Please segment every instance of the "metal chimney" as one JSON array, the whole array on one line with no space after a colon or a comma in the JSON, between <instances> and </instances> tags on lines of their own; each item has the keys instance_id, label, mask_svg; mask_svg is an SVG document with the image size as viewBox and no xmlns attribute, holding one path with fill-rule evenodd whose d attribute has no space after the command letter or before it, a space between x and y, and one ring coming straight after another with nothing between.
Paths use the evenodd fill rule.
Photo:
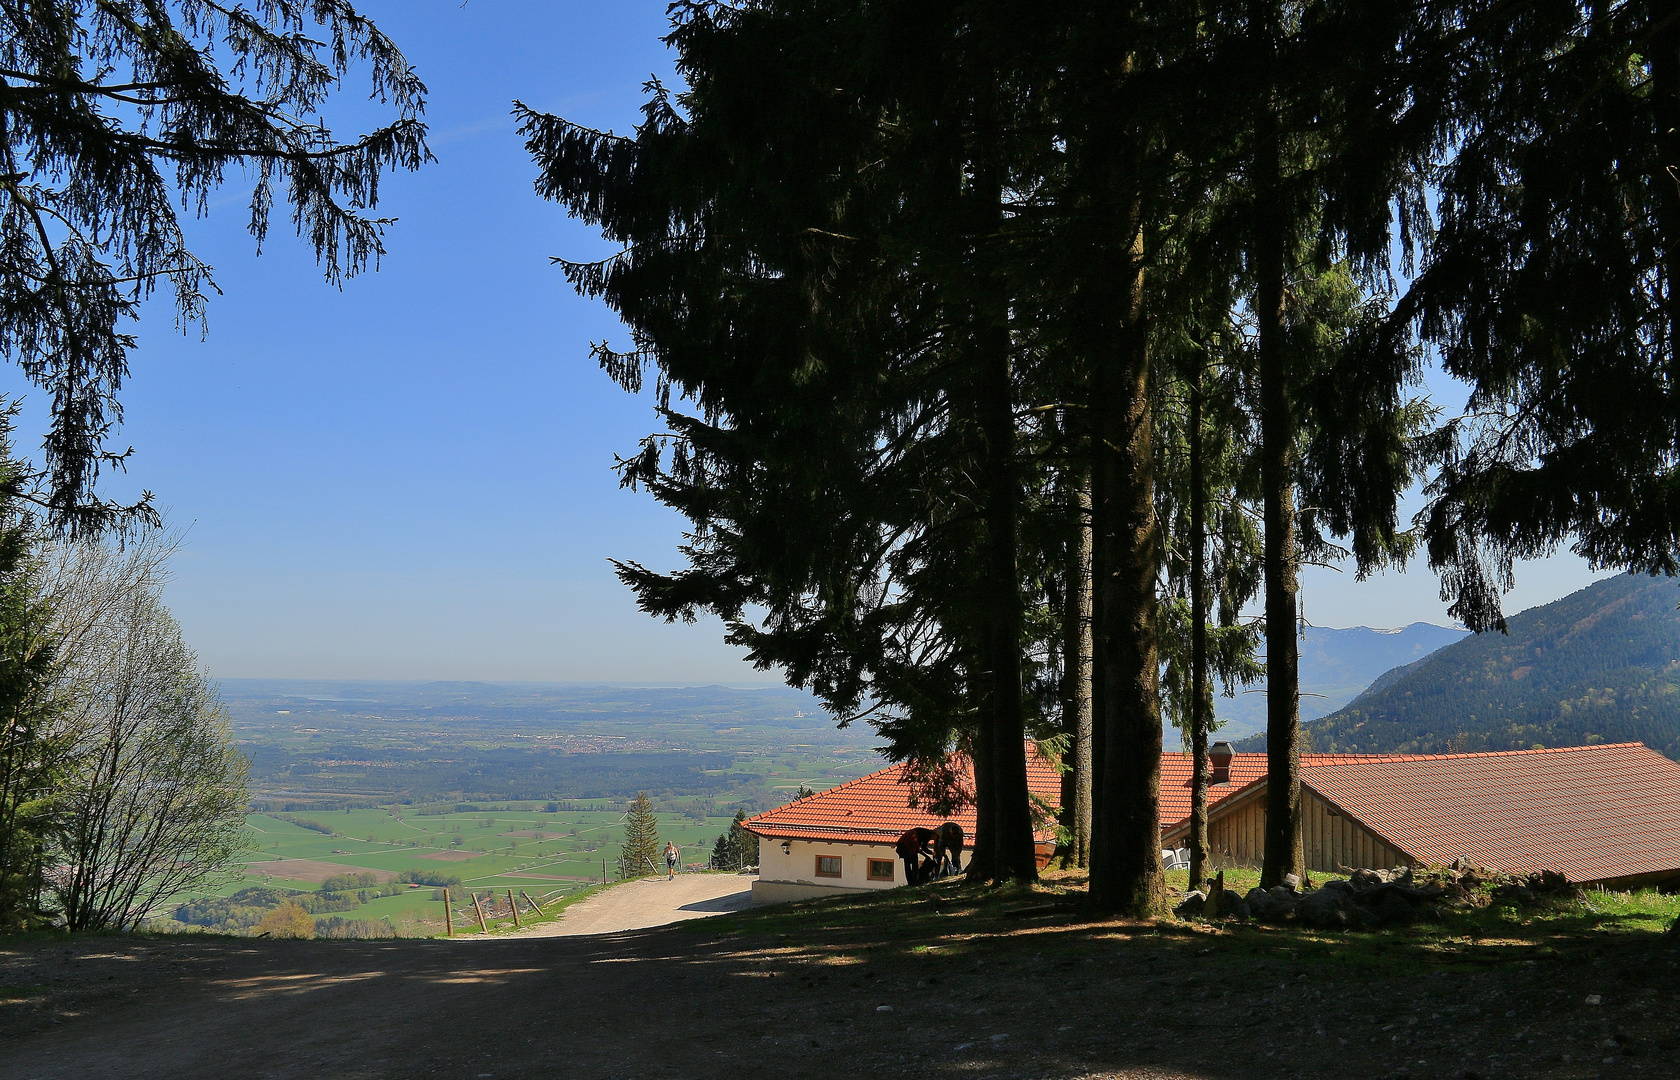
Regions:
<instances>
[{"instance_id":1,"label":"metal chimney","mask_svg":"<svg viewBox=\"0 0 1680 1080\"><path fill-rule=\"evenodd\" d=\"M1210 783L1215 784L1224 784L1230 782L1230 769L1234 754L1233 746L1224 740L1216 743L1210 748L1209 755L1212 772Z\"/></svg>"}]
</instances>

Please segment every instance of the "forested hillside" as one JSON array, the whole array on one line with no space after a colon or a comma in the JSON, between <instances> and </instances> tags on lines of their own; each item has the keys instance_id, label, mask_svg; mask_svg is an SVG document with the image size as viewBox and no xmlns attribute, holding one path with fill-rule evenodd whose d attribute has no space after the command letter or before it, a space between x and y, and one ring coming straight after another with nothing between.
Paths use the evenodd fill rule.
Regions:
<instances>
[{"instance_id":1,"label":"forested hillside","mask_svg":"<svg viewBox=\"0 0 1680 1080\"><path fill-rule=\"evenodd\" d=\"M1327 752L1454 752L1641 741L1672 757L1680 756L1680 588L1668 579L1623 574L1509 619L1509 635L1492 632L1475 635L1383 676L1348 706L1306 728L1312 750Z\"/></svg>"}]
</instances>

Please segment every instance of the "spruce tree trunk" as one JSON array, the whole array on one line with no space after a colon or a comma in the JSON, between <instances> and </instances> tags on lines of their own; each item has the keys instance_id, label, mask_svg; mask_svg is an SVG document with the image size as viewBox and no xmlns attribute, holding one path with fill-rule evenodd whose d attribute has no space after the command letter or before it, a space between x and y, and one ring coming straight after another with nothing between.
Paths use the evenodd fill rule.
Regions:
<instances>
[{"instance_id":1,"label":"spruce tree trunk","mask_svg":"<svg viewBox=\"0 0 1680 1080\"><path fill-rule=\"evenodd\" d=\"M1207 498L1203 452L1203 404L1199 369L1191 386L1189 418L1189 463L1191 572L1191 747L1193 768L1189 884L1194 889L1205 879L1208 853L1207 795L1210 776L1208 753L1208 731L1211 718L1211 689L1208 677L1206 555L1205 519Z\"/></svg>"},{"instance_id":2,"label":"spruce tree trunk","mask_svg":"<svg viewBox=\"0 0 1680 1080\"><path fill-rule=\"evenodd\" d=\"M1101 584L1107 577L1102 546L1096 542L1098 507L1105 506L1105 485L1100 471L1095 464L1096 438L1090 442L1092 455L1089 476L1091 499L1088 520L1090 551L1090 596L1091 612L1089 622L1090 645L1092 660L1090 690L1092 723L1090 745L1090 775L1089 816L1092 845L1102 815L1103 797L1103 766L1107 746L1105 668L1100 659L1104 633L1103 622L1098 611L1098 592Z\"/></svg>"},{"instance_id":3,"label":"spruce tree trunk","mask_svg":"<svg viewBox=\"0 0 1680 1080\"><path fill-rule=\"evenodd\" d=\"M1125 206L1117 229L1124 244L1116 297L1122 322L1113 345L1097 357L1093 407L1096 467L1101 478L1101 502L1094 505L1094 543L1100 554L1104 578L1096 583L1097 663L1102 669L1104 746L1101 764L1102 794L1093 832L1089 896L1097 909L1147 917L1162 908L1164 883L1160 856L1159 783L1162 742L1156 636L1158 543L1153 494L1154 465L1150 411L1147 333L1144 323L1142 204L1134 197Z\"/></svg>"},{"instance_id":4,"label":"spruce tree trunk","mask_svg":"<svg viewBox=\"0 0 1680 1080\"><path fill-rule=\"evenodd\" d=\"M1295 531L1293 425L1288 384L1290 365L1285 352L1283 299L1284 249L1287 227L1279 197L1281 140L1277 117L1268 104L1262 111L1255 163L1256 229L1254 252L1257 281L1255 311L1259 332L1261 471L1263 498L1268 760L1267 809L1261 887L1280 885L1288 873L1304 877L1300 830L1299 717L1297 615L1298 557Z\"/></svg>"},{"instance_id":5,"label":"spruce tree trunk","mask_svg":"<svg viewBox=\"0 0 1680 1080\"><path fill-rule=\"evenodd\" d=\"M1662 251L1664 284L1667 291L1665 299L1667 362L1672 370L1680 370L1680 22L1672 8L1654 14L1655 20L1671 19L1652 35L1650 54L1652 78L1652 105L1655 118L1659 173L1652 181L1658 193L1658 243Z\"/></svg>"},{"instance_id":6,"label":"spruce tree trunk","mask_svg":"<svg viewBox=\"0 0 1680 1080\"><path fill-rule=\"evenodd\" d=\"M976 827L965 873L970 881L989 881L994 879L997 857L995 812L994 747L991 731L989 697L982 692L976 709L977 729L972 737L970 747L974 776ZM983 669L987 661L982 657L980 664Z\"/></svg>"},{"instance_id":7,"label":"spruce tree trunk","mask_svg":"<svg viewBox=\"0 0 1680 1080\"><path fill-rule=\"evenodd\" d=\"M1072 736L1071 763L1063 801L1071 810L1067 824L1073 834L1072 857L1079 868L1088 868L1091 830L1092 752L1093 719L1092 693L1090 485L1088 475L1081 470L1072 480L1073 534L1064 600L1063 635L1063 728Z\"/></svg>"},{"instance_id":8,"label":"spruce tree trunk","mask_svg":"<svg viewBox=\"0 0 1680 1080\"><path fill-rule=\"evenodd\" d=\"M1018 570L1019 485L1016 474L1016 436L1011 355L1006 300L994 275L982 276L983 296L976 329L977 359L980 366L979 411L984 442L985 508L987 559L986 587L992 612L986 622L993 757L995 853L993 879L1037 880L1036 857L1024 748L1025 724L1022 678L1023 607ZM1002 223L1001 191L994 186L986 193L989 234Z\"/></svg>"}]
</instances>

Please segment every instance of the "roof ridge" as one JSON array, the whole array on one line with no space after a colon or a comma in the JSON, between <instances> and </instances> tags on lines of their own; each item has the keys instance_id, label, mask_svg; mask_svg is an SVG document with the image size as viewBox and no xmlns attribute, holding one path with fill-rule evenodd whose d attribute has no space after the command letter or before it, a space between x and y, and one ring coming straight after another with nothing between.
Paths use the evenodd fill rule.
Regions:
<instances>
[{"instance_id":1,"label":"roof ridge","mask_svg":"<svg viewBox=\"0 0 1680 1080\"><path fill-rule=\"evenodd\" d=\"M1408 760L1427 755L1400 754L1378 754L1323 752L1303 752L1300 756L1303 762L1309 764L1330 763L1344 761L1381 761ZM1324 759L1319 762L1309 762L1308 759Z\"/></svg>"},{"instance_id":2,"label":"roof ridge","mask_svg":"<svg viewBox=\"0 0 1680 1080\"><path fill-rule=\"evenodd\" d=\"M1521 749L1516 750L1446 753L1442 754L1375 755L1313 755L1328 757L1349 757L1364 761L1422 761L1497 757L1588 752L1636 747L1650 749L1641 741L1592 744L1577 746ZM1314 763L1309 767L1321 767L1339 762Z\"/></svg>"}]
</instances>

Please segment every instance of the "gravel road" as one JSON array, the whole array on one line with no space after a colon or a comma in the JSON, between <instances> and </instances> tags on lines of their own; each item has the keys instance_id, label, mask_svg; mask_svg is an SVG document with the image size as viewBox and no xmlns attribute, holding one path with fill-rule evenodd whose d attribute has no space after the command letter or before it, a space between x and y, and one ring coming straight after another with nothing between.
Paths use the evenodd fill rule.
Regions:
<instances>
[{"instance_id":1,"label":"gravel road","mask_svg":"<svg viewBox=\"0 0 1680 1080\"><path fill-rule=\"evenodd\" d=\"M496 935L499 940L509 937L555 937L603 934L643 929L750 908L752 875L707 873L679 875L673 880L662 877L637 880L609 888L566 909L559 920L509 934ZM469 935L457 940L476 940Z\"/></svg>"}]
</instances>

